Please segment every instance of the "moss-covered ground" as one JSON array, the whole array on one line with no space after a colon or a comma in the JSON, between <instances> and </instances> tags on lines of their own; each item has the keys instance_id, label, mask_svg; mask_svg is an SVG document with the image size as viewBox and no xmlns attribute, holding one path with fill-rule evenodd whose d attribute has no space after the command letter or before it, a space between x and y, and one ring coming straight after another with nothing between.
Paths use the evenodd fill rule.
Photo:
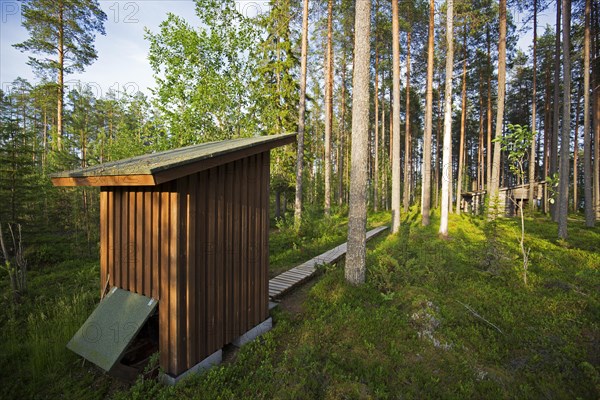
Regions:
<instances>
[{"instance_id":1,"label":"moss-covered ground","mask_svg":"<svg viewBox=\"0 0 600 400\"><path fill-rule=\"evenodd\" d=\"M366 286L352 287L344 282L343 264L328 266L301 298L304 303L293 312L284 307L273 310L274 330L242 348L231 361L172 387L163 387L152 379L141 379L129 386L107 377L63 347L93 308L98 295L98 267L96 262L68 262L31 272L29 292L19 306L11 306L5 276L1 275L0 398L218 398L233 399L256 398L305 399L376 398L599 398L600 390L600 228L586 229L580 216L570 217L568 241L556 241L556 225L541 215L526 219L526 247L531 249L527 286L523 282L522 263L518 246L519 220L501 219L492 224L479 217L451 215L449 240L437 237L438 217L434 214L431 227L422 227L416 211L405 216L400 235L382 235L369 243ZM289 228L274 230L271 236L271 261L282 270L344 241L346 231L344 218L329 221L317 218L298 240ZM389 215L382 213L371 218L371 225L385 222Z\"/></svg>"}]
</instances>

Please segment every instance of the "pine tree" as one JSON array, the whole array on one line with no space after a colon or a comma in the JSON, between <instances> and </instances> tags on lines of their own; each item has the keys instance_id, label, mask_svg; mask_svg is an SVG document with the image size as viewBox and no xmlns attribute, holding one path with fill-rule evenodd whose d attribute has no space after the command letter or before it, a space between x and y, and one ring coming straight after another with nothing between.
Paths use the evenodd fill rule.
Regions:
<instances>
[{"instance_id":1,"label":"pine tree","mask_svg":"<svg viewBox=\"0 0 600 400\"><path fill-rule=\"evenodd\" d=\"M434 26L435 22L434 18L435 6L434 0L430 0L429 26L428 35L428 51L427 72L426 93L425 128L423 144L423 162L422 171L423 175L422 194L422 223L425 227L430 224L431 182L431 165L433 110L433 81L434 59Z\"/></svg>"},{"instance_id":2,"label":"pine tree","mask_svg":"<svg viewBox=\"0 0 600 400\"><path fill-rule=\"evenodd\" d=\"M563 102L563 112L560 161L559 180L558 223L558 237L562 239L567 239L568 234L567 229L567 221L569 192L570 156L570 150L571 110L570 106L571 102L571 82L570 41L571 7L571 0L562 0L563 9L562 24L563 31L562 35L563 39Z\"/></svg>"},{"instance_id":3,"label":"pine tree","mask_svg":"<svg viewBox=\"0 0 600 400\"><path fill-rule=\"evenodd\" d=\"M506 0L499 0L499 30L498 53L498 93L496 121L495 139L499 140L502 136L504 113L506 82ZM488 216L490 218L496 218L498 211L498 201L501 170L500 166L501 150L501 145L497 140L494 145L492 169L490 189L490 206Z\"/></svg>"},{"instance_id":4,"label":"pine tree","mask_svg":"<svg viewBox=\"0 0 600 400\"><path fill-rule=\"evenodd\" d=\"M351 174L348 231L348 250L346 259L345 274L346 280L353 284L362 284L365 280L366 256L367 179L368 149L369 114L369 74L371 6L370 1L359 1L356 5L353 88L352 117L352 141Z\"/></svg>"},{"instance_id":5,"label":"pine tree","mask_svg":"<svg viewBox=\"0 0 600 400\"><path fill-rule=\"evenodd\" d=\"M586 226L591 227L595 226L595 217L593 207L592 184L592 163L591 150L592 148L590 126L590 109L589 105L590 101L589 95L590 91L590 34L591 0L585 0L584 44L584 48L583 52L584 64L583 72L584 76L584 188L585 216Z\"/></svg>"},{"instance_id":6,"label":"pine tree","mask_svg":"<svg viewBox=\"0 0 600 400\"><path fill-rule=\"evenodd\" d=\"M62 150L64 87L64 75L72 72L83 71L84 67L89 65L98 57L94 45L95 33L105 34L104 23L107 17L101 9L97 0L26 0L23 5L22 10L23 20L22 24L30 33L29 39L14 46L22 51L27 51L37 55L51 55L55 58L39 57L29 57L29 64L41 75L57 76L57 88L58 92L57 113L56 149Z\"/></svg>"},{"instance_id":7,"label":"pine tree","mask_svg":"<svg viewBox=\"0 0 600 400\"><path fill-rule=\"evenodd\" d=\"M302 39L301 50L300 92L299 105L299 117L297 139L296 181L296 187L294 211L295 226L299 227L302 219L303 182L304 150L305 121L306 101L306 82L307 68L308 46L308 0L303 0L303 7Z\"/></svg>"}]
</instances>

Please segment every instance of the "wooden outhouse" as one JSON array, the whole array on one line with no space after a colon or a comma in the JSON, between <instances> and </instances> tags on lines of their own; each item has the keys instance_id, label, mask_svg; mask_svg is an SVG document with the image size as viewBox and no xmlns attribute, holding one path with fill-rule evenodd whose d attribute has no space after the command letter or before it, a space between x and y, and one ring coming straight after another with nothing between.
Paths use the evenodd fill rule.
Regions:
<instances>
[{"instance_id":1,"label":"wooden outhouse","mask_svg":"<svg viewBox=\"0 0 600 400\"><path fill-rule=\"evenodd\" d=\"M126 304L146 304L157 303L156 310L146 312L157 313L157 338L160 355L160 365L169 376L176 377L193 368L227 344L264 322L268 317L268 264L270 149L294 142L295 134L246 138L208 143L107 163L83 169L55 174L51 179L56 186L100 186L100 286L103 294L106 288L128 294L113 299L115 310L105 312L108 317L130 312L141 314L140 310L127 311ZM87 328L82 327L82 347L100 342L96 339L107 333L98 325L88 324ZM77 352L91 358L110 349L94 348ZM116 355L101 366L109 370L124 353L119 349ZM134 337L142 328L130 324L129 336ZM117 325L131 322L125 315Z\"/></svg>"}]
</instances>

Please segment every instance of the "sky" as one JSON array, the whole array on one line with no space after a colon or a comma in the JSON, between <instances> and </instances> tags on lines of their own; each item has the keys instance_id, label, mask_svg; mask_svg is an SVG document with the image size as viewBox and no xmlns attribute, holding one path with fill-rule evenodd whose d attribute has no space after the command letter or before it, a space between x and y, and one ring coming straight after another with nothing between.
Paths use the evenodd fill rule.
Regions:
<instances>
[{"instance_id":1,"label":"sky","mask_svg":"<svg viewBox=\"0 0 600 400\"><path fill-rule=\"evenodd\" d=\"M181 16L194 26L200 23L194 12L195 3L191 0L99 0L100 5L107 17L105 24L106 35L97 35L95 45L99 58L82 73L68 75L65 80L67 88L79 85L88 85L97 96L104 96L111 88L119 95L124 92L132 94L140 90L150 96L150 88L154 86L154 77L148 61L149 42L144 39L144 28L156 33L160 23L165 20L168 11ZM27 62L29 56L11 46L26 40L29 34L21 25L21 2L12 0L0 0L0 82L4 91L10 89L10 83L19 76L33 82L38 81ZM246 15L253 15L268 8L268 0L238 0L236 3L239 11ZM554 9L541 13L538 32L542 33L546 23L554 24ZM531 44L531 30L526 34L522 34L518 44L525 51ZM518 26L522 25L520 15L514 15Z\"/></svg>"}]
</instances>

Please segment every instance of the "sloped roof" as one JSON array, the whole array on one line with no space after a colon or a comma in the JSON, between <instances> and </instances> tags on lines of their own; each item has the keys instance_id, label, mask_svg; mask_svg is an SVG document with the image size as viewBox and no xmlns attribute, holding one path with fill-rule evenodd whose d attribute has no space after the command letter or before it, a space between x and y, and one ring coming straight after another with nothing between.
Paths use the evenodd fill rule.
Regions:
<instances>
[{"instance_id":1,"label":"sloped roof","mask_svg":"<svg viewBox=\"0 0 600 400\"><path fill-rule=\"evenodd\" d=\"M56 173L51 175L53 184L57 186L151 186L156 185L213 167L266 151L293 142L296 134L285 134L237 139L205 143L157 153L143 155L122 160L104 163L86 168Z\"/></svg>"}]
</instances>

